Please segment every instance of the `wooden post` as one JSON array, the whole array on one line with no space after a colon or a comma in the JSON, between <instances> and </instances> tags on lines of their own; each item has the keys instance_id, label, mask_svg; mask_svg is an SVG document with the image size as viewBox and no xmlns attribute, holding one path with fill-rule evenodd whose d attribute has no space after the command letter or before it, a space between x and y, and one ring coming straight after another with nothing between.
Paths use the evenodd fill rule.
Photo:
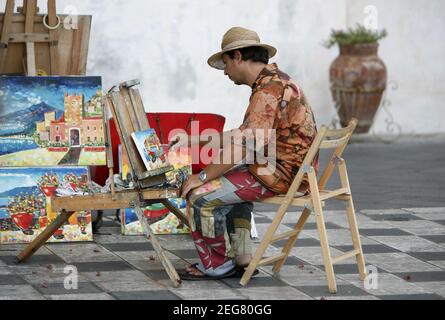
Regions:
<instances>
[{"instance_id":1,"label":"wooden post","mask_svg":"<svg viewBox=\"0 0 445 320\"><path fill-rule=\"evenodd\" d=\"M37 4L37 0L27 0L24 9L26 9L25 22L25 33L30 34L34 32L34 22L36 11ZM26 41L26 56L27 76L36 76L36 70L35 47L35 42Z\"/></svg>"},{"instance_id":2,"label":"wooden post","mask_svg":"<svg viewBox=\"0 0 445 320\"><path fill-rule=\"evenodd\" d=\"M4 72L5 68L6 56L7 58L8 44L9 36L12 24L15 2L14 0L7 0L1 33L0 44L0 72Z\"/></svg>"},{"instance_id":3,"label":"wooden post","mask_svg":"<svg viewBox=\"0 0 445 320\"><path fill-rule=\"evenodd\" d=\"M190 227L190 224L186 216L185 217L181 210L178 209L178 208L171 204L171 202L167 199L165 200L161 200L160 202L168 209L184 224L189 227Z\"/></svg>"},{"instance_id":4,"label":"wooden post","mask_svg":"<svg viewBox=\"0 0 445 320\"><path fill-rule=\"evenodd\" d=\"M155 251L156 251L157 255L174 285L174 287L179 287L181 284L181 280L176 270L167 256L164 250L158 241L146 219L143 213L139 204L135 205L135 212L148 238L152 244Z\"/></svg>"},{"instance_id":5,"label":"wooden post","mask_svg":"<svg viewBox=\"0 0 445 320\"><path fill-rule=\"evenodd\" d=\"M51 41L49 44L50 62L50 75L59 75L59 66L57 45L57 41L59 37L60 32L56 29L57 30L50 29L49 34ZM48 0L48 25L52 27L56 26L59 22L58 20L56 8L56 0Z\"/></svg>"}]
</instances>

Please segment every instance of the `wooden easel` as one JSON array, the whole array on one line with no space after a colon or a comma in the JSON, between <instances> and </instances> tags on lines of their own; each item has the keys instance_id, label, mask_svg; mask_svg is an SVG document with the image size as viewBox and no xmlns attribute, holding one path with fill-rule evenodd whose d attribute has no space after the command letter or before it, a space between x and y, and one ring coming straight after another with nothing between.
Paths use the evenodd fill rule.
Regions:
<instances>
[{"instance_id":1,"label":"wooden easel","mask_svg":"<svg viewBox=\"0 0 445 320\"><path fill-rule=\"evenodd\" d=\"M141 208L154 203L162 203L186 225L190 224L182 212L170 203L169 198L177 198L180 190L174 189L165 189L157 187L165 182L165 173L173 168L169 166L153 171L147 172L144 164L131 137L132 132L144 131L150 129L139 91L134 87L140 83L136 80L123 83L118 86L118 90L114 90L117 86L113 87L104 98L104 110L111 109L121 142L127 153L130 167L134 175L135 190L116 192L112 182L111 193L86 196L52 198L51 201L53 210L61 213L52 224L45 229L41 234L18 255L16 259L18 263L25 261L37 251L75 212L90 210L108 210L133 207L141 223L159 258L175 287L180 286L181 280L174 267L153 232L144 216ZM113 167L111 149L111 142L109 133L108 120L105 119L104 123L107 134L107 164L110 170L110 178L113 178Z\"/></svg>"},{"instance_id":2,"label":"wooden easel","mask_svg":"<svg viewBox=\"0 0 445 320\"><path fill-rule=\"evenodd\" d=\"M15 2L14 0L7 0L1 36L0 51L1 49L0 60L0 70L3 70L9 43L26 43L26 62L24 65L25 73L29 76L36 76L37 74L36 65L35 46L37 42L51 42L54 34L55 33L51 30L47 33L34 33L34 29L35 17L39 10L37 6L37 0L23 0L23 7L19 7L18 11L25 16L25 33L10 33L12 25L13 13ZM49 25L57 25L56 4L55 0L48 0L48 19ZM57 52L51 47L51 66L54 66L54 72L57 68L55 65L57 60L55 56Z\"/></svg>"},{"instance_id":3,"label":"wooden easel","mask_svg":"<svg viewBox=\"0 0 445 320\"><path fill-rule=\"evenodd\" d=\"M23 0L23 6L17 8L18 13L14 15L15 0L7 0L4 14L0 15L0 74L22 74L30 76L43 75L57 75L62 76L85 75L91 22L91 16L77 16L77 30L66 29L63 22L68 17L64 15L57 15L56 8L56 0L47 0L48 15L38 15L37 0Z\"/></svg>"}]
</instances>

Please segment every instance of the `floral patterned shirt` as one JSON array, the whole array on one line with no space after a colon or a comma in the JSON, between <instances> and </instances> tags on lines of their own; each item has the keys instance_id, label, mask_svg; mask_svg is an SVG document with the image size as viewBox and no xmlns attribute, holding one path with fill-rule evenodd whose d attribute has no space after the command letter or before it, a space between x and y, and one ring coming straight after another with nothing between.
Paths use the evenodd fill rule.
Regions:
<instances>
[{"instance_id":1,"label":"floral patterned shirt","mask_svg":"<svg viewBox=\"0 0 445 320\"><path fill-rule=\"evenodd\" d=\"M279 70L277 64L270 64L260 73L253 86L253 90L243 123L239 129L244 132L248 129L269 129L276 130L276 137L277 143L276 154L277 160L288 172L294 178L301 166L308 151L317 133L316 124L312 110L305 96L299 86L292 81L288 75ZM285 89L288 85L292 89L292 93L289 97L284 97ZM318 155L313 164L314 168L318 171ZM286 106L284 102L285 98L290 103Z\"/></svg>"}]
</instances>

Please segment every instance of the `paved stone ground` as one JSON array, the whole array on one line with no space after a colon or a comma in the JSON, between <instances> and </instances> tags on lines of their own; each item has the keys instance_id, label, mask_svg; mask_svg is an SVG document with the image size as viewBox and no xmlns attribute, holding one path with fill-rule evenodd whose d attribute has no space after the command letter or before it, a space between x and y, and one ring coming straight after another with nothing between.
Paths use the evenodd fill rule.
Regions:
<instances>
[{"instance_id":1,"label":"paved stone ground","mask_svg":"<svg viewBox=\"0 0 445 320\"><path fill-rule=\"evenodd\" d=\"M142 237L124 237L119 234L120 226L111 216L107 216L100 235L95 235L95 243L48 245L39 250L25 265L14 265L14 258L24 246L20 245L4 245L0 247L0 299L196 299L248 299L252 300L271 299L347 299L445 299L445 168L445 139L437 138L430 139L403 140L395 144L386 145L370 141L354 141L345 155L348 165L367 265L378 269L378 288L367 290L359 280L353 258L335 266L338 284L338 295L329 295L314 218L309 221L280 276L272 277L271 267L261 268L260 273L246 288L239 287L237 278L219 281L185 282L181 288L173 288L155 254L150 243ZM352 248L345 213L339 205L328 206L325 215L332 254L338 255ZM172 261L179 268L183 268L187 261L192 263L198 260L189 235L159 237L171 254ZM257 206L255 216L260 237L264 233L274 213L270 207ZM66 275L63 269L68 265L75 265L79 273L79 285L77 290L65 290L63 285ZM290 230L296 220L296 213L288 213L279 231ZM278 242L267 251L271 255L278 251L284 242Z\"/></svg>"}]
</instances>

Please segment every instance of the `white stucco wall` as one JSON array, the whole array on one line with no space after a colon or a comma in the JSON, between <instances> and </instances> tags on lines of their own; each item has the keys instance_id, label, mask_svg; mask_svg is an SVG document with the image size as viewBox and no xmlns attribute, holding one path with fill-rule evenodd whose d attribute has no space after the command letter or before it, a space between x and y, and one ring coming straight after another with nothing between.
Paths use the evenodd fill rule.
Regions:
<instances>
[{"instance_id":1,"label":"white stucco wall","mask_svg":"<svg viewBox=\"0 0 445 320\"><path fill-rule=\"evenodd\" d=\"M380 55L388 67L389 79L396 82L399 88L395 91L389 90L387 94L392 104L389 108L396 122L400 124L404 133L416 133L421 134L428 133L445 132L445 0L416 1L412 0L372 0L347 0L347 24L352 26L361 21L364 16L363 9L368 5L375 5L379 10L379 26L388 30L390 36L381 42ZM376 131L385 131L385 125L386 113L380 112L376 120Z\"/></svg>"},{"instance_id":2,"label":"white stucco wall","mask_svg":"<svg viewBox=\"0 0 445 320\"><path fill-rule=\"evenodd\" d=\"M366 17L362 10L368 5L375 5L379 11L379 27L388 29L390 36L381 43L380 55L388 66L390 79L398 82L399 90L388 92L388 97L392 102L390 109L396 122L400 124L404 133L426 133L445 132L445 109L442 104L445 99L445 64L443 60L445 56L445 0L416 1L412 0L329 0L258 0L254 2L247 0L125 0L58 0L59 9L71 4L76 5L81 14L93 14L93 25L88 66L88 75L102 75L105 89L125 80L139 78L142 82L142 93L146 110L152 112L208 112L222 114L227 118L227 128L233 128L241 123L250 92L249 87L236 87L220 72L209 68L206 63L208 57L219 49L223 33L232 26L238 25L256 30L264 41L277 47L280 53L273 59L303 87L313 106L319 124L329 123L334 115L333 105L329 92L328 71L331 63L338 53L337 49L326 50L320 43L327 38L331 28L340 28L360 22ZM385 132L385 115L382 111L377 118L376 127L377 132Z\"/></svg>"}]
</instances>

